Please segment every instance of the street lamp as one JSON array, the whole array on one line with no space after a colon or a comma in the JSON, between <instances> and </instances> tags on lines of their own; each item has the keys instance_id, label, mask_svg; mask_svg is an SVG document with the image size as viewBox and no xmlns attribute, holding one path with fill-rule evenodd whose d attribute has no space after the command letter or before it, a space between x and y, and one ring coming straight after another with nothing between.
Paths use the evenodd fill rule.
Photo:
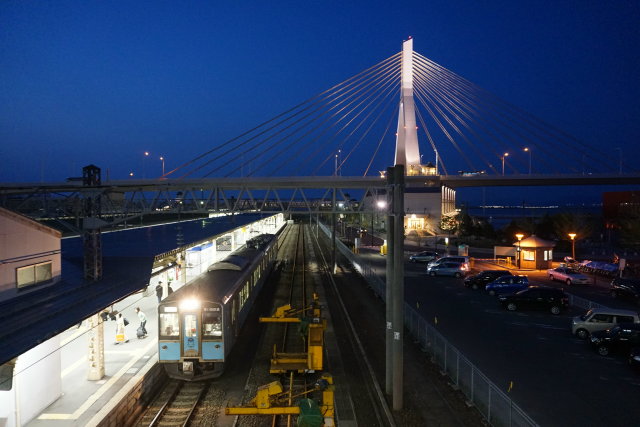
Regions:
<instances>
[{"instance_id":1,"label":"street lamp","mask_svg":"<svg viewBox=\"0 0 640 427\"><path fill-rule=\"evenodd\" d=\"M515 235L517 237L518 241L517 257L518 261L518 269L522 268L521 267L521 240L524 236L523 234L519 233Z\"/></svg>"},{"instance_id":2,"label":"street lamp","mask_svg":"<svg viewBox=\"0 0 640 427\"><path fill-rule=\"evenodd\" d=\"M374 246L373 240L374 236L373 237L374 227L374 215L378 216L377 215L377 211L376 208L379 209L383 209L385 208L387 204L385 200L377 200L375 204L372 214L371 230L371 246Z\"/></svg>"},{"instance_id":3,"label":"street lamp","mask_svg":"<svg viewBox=\"0 0 640 427\"><path fill-rule=\"evenodd\" d=\"M575 233L568 233L569 238L570 237L572 244L572 259L576 260L575 259L575 237L578 235Z\"/></svg>"},{"instance_id":4,"label":"street lamp","mask_svg":"<svg viewBox=\"0 0 640 427\"><path fill-rule=\"evenodd\" d=\"M147 150L146 152L145 150L144 155L142 162L143 178L146 178L145 159L149 156L150 153Z\"/></svg>"},{"instance_id":5,"label":"street lamp","mask_svg":"<svg viewBox=\"0 0 640 427\"><path fill-rule=\"evenodd\" d=\"M165 160L163 156L162 155L159 159L161 160L162 164L162 175L164 178L165 172Z\"/></svg>"},{"instance_id":6,"label":"street lamp","mask_svg":"<svg viewBox=\"0 0 640 427\"><path fill-rule=\"evenodd\" d=\"M525 152L528 152L529 156L529 175L531 175L532 171L532 167L531 158L532 152L530 148L526 147L524 149Z\"/></svg>"},{"instance_id":7,"label":"street lamp","mask_svg":"<svg viewBox=\"0 0 640 427\"><path fill-rule=\"evenodd\" d=\"M510 153L506 152L501 156L502 164L502 174L504 177L505 173L505 157L508 157Z\"/></svg>"}]
</instances>

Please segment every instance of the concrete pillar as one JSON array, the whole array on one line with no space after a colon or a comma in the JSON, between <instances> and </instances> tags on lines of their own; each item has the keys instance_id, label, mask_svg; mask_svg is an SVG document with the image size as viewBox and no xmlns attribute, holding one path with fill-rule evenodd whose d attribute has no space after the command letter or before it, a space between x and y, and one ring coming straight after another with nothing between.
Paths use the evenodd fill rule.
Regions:
<instances>
[{"instance_id":1,"label":"concrete pillar","mask_svg":"<svg viewBox=\"0 0 640 427\"><path fill-rule=\"evenodd\" d=\"M88 319L89 326L88 339L88 356L87 358L89 367L87 379L95 381L102 379L105 374L104 347L104 324L100 315L99 314L95 314Z\"/></svg>"}]
</instances>

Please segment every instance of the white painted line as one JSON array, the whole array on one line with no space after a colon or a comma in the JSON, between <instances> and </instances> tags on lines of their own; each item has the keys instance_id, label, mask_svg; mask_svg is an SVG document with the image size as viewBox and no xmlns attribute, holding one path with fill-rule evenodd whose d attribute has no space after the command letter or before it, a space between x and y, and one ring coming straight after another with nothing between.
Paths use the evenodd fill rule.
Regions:
<instances>
[{"instance_id":1,"label":"white painted line","mask_svg":"<svg viewBox=\"0 0 640 427\"><path fill-rule=\"evenodd\" d=\"M145 354L153 347L157 345L157 341L152 341L147 346L142 349L137 351L135 356L131 359L112 377L94 393L75 411L71 414L64 414L44 413L39 416L38 419L47 420L58 420L65 419L76 420L86 411L103 395Z\"/></svg>"},{"instance_id":2,"label":"white painted line","mask_svg":"<svg viewBox=\"0 0 640 427\"><path fill-rule=\"evenodd\" d=\"M77 328L77 330L73 332L70 336L60 341L60 347L63 347L68 343L74 340L78 337L82 335L87 332L88 329L86 327L82 326L81 328Z\"/></svg>"},{"instance_id":3,"label":"white painted line","mask_svg":"<svg viewBox=\"0 0 640 427\"><path fill-rule=\"evenodd\" d=\"M126 385L119 390L100 411L99 411L87 422L86 427L91 427L98 426L121 400L122 401L126 395L144 376L157 362L157 352L148 361L142 369L128 381Z\"/></svg>"},{"instance_id":4,"label":"white painted line","mask_svg":"<svg viewBox=\"0 0 640 427\"><path fill-rule=\"evenodd\" d=\"M86 362L87 361L86 356L84 356L72 364L62 371L61 376L61 378L63 378L75 369Z\"/></svg>"}]
</instances>

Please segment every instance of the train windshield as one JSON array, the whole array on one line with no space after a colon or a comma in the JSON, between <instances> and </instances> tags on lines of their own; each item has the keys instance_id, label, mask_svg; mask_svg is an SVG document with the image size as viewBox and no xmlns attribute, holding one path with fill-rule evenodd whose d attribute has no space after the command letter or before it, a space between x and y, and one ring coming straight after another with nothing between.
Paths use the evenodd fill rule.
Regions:
<instances>
[{"instance_id":1,"label":"train windshield","mask_svg":"<svg viewBox=\"0 0 640 427\"><path fill-rule=\"evenodd\" d=\"M179 336L179 317L177 312L175 313L159 313L159 329L161 337L168 339Z\"/></svg>"},{"instance_id":2,"label":"train windshield","mask_svg":"<svg viewBox=\"0 0 640 427\"><path fill-rule=\"evenodd\" d=\"M203 335L208 338L222 338L222 314L220 306L215 306L213 307L205 307L202 314L203 318Z\"/></svg>"}]
</instances>

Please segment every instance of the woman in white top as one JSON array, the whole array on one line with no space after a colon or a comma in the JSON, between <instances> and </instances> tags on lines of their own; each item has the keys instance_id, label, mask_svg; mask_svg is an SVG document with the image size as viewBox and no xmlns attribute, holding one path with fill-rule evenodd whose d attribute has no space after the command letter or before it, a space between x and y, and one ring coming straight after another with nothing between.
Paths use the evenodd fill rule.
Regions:
<instances>
[{"instance_id":1,"label":"woman in white top","mask_svg":"<svg viewBox=\"0 0 640 427\"><path fill-rule=\"evenodd\" d=\"M127 342L130 341L126 338L125 331L125 327L124 318L123 318L121 313L119 313L116 322L116 341L115 343L116 345L123 342Z\"/></svg>"}]
</instances>

